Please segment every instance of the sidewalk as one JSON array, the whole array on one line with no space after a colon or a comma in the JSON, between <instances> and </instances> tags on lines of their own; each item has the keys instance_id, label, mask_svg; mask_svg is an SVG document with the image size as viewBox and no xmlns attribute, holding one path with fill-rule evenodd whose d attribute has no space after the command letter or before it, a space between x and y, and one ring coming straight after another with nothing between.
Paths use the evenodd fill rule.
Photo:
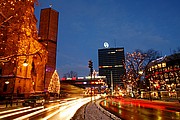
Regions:
<instances>
[{"instance_id":1,"label":"sidewalk","mask_svg":"<svg viewBox=\"0 0 180 120\"><path fill-rule=\"evenodd\" d=\"M14 108L21 107L22 107L22 101L20 99L17 103L17 101L13 101L12 106L11 106L10 102L7 103L3 101L0 101L0 111L2 111Z\"/></svg>"},{"instance_id":2,"label":"sidewalk","mask_svg":"<svg viewBox=\"0 0 180 120\"><path fill-rule=\"evenodd\" d=\"M71 120L122 120L109 112L103 109L99 104L102 99L101 99L95 102L93 101L94 102L90 102L80 108L76 113Z\"/></svg>"}]
</instances>

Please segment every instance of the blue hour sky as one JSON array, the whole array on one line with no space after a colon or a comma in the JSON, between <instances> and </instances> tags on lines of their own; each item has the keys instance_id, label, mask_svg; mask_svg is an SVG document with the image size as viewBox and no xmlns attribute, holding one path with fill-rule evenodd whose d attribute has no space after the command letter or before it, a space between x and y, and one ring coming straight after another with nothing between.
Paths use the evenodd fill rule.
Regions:
<instances>
[{"instance_id":1,"label":"blue hour sky","mask_svg":"<svg viewBox=\"0 0 180 120\"><path fill-rule=\"evenodd\" d=\"M180 48L180 0L39 0L39 5L35 7L35 15L39 21L40 10L44 8L48 8L50 3L52 4L52 8L59 12L60 12L59 21L58 37L57 54L57 63L56 67L61 78L64 74L70 71L74 71L78 73L78 76L85 76L89 74L88 61L90 58L94 64L94 69L98 70L98 49L103 48L103 44L106 40L109 43L111 48L116 47L124 47L125 53L134 51L136 49L147 50L151 48L158 51L163 55L170 55L174 49Z\"/></svg>"}]
</instances>

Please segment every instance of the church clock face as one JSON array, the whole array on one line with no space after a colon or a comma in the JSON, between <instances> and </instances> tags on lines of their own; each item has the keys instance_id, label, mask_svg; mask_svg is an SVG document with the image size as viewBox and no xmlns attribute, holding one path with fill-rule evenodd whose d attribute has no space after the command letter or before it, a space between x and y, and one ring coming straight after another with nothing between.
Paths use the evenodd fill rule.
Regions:
<instances>
[{"instance_id":1,"label":"church clock face","mask_svg":"<svg viewBox=\"0 0 180 120\"><path fill-rule=\"evenodd\" d=\"M109 48L109 46L108 42L104 42L104 46L105 48Z\"/></svg>"}]
</instances>

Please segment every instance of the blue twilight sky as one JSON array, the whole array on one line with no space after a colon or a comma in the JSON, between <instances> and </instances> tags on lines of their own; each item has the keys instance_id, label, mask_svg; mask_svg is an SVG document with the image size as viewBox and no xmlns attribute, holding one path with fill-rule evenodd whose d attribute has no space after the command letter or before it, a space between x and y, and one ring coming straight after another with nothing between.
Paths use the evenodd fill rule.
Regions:
<instances>
[{"instance_id":1,"label":"blue twilight sky","mask_svg":"<svg viewBox=\"0 0 180 120\"><path fill-rule=\"evenodd\" d=\"M35 7L35 15L39 21L40 10L44 8L48 8L50 3L52 4L52 8L60 12L59 21L58 41L57 52L57 69L60 77L63 77L63 74L68 72L72 70L78 73L78 76L85 76L89 74L88 61L90 59L92 59L95 69L98 70L98 49L103 48L103 44L106 40L110 45L110 47L125 47L125 53L134 51L135 49L139 49L146 50L151 48L160 52L164 55L168 55L172 53L171 51L180 47L180 0L39 0L39 5Z\"/></svg>"}]
</instances>

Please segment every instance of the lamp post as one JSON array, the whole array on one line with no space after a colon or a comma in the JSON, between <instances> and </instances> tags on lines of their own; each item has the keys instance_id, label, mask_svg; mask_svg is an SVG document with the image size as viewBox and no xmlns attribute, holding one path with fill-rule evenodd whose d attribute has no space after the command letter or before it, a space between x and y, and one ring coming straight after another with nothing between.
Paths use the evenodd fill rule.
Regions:
<instances>
[{"instance_id":1,"label":"lamp post","mask_svg":"<svg viewBox=\"0 0 180 120\"><path fill-rule=\"evenodd\" d=\"M28 64L27 57L24 61L23 65L25 68L25 81L28 77ZM26 96L26 93L23 94Z\"/></svg>"},{"instance_id":2,"label":"lamp post","mask_svg":"<svg viewBox=\"0 0 180 120\"><path fill-rule=\"evenodd\" d=\"M7 90L7 84L8 86L9 82L7 79L5 82L6 88ZM6 108L8 104L8 99L6 97Z\"/></svg>"},{"instance_id":3,"label":"lamp post","mask_svg":"<svg viewBox=\"0 0 180 120\"><path fill-rule=\"evenodd\" d=\"M12 106L13 100L14 87L14 83L10 83L13 84L11 95L10 99L9 97L10 103L11 107ZM5 81L6 86L11 82L7 81L9 80ZM7 102L9 101L6 101L6 108L7 106L8 103Z\"/></svg>"},{"instance_id":4,"label":"lamp post","mask_svg":"<svg viewBox=\"0 0 180 120\"><path fill-rule=\"evenodd\" d=\"M93 64L92 60L89 60L88 63L88 67L90 68L90 72L91 80L92 82L92 78L93 68ZM92 100L92 84L91 86L91 102Z\"/></svg>"},{"instance_id":5,"label":"lamp post","mask_svg":"<svg viewBox=\"0 0 180 120\"><path fill-rule=\"evenodd\" d=\"M111 73L111 94L113 97L113 79L112 70Z\"/></svg>"},{"instance_id":6,"label":"lamp post","mask_svg":"<svg viewBox=\"0 0 180 120\"><path fill-rule=\"evenodd\" d=\"M4 90L7 91L9 82L7 79L5 82Z\"/></svg>"}]
</instances>

